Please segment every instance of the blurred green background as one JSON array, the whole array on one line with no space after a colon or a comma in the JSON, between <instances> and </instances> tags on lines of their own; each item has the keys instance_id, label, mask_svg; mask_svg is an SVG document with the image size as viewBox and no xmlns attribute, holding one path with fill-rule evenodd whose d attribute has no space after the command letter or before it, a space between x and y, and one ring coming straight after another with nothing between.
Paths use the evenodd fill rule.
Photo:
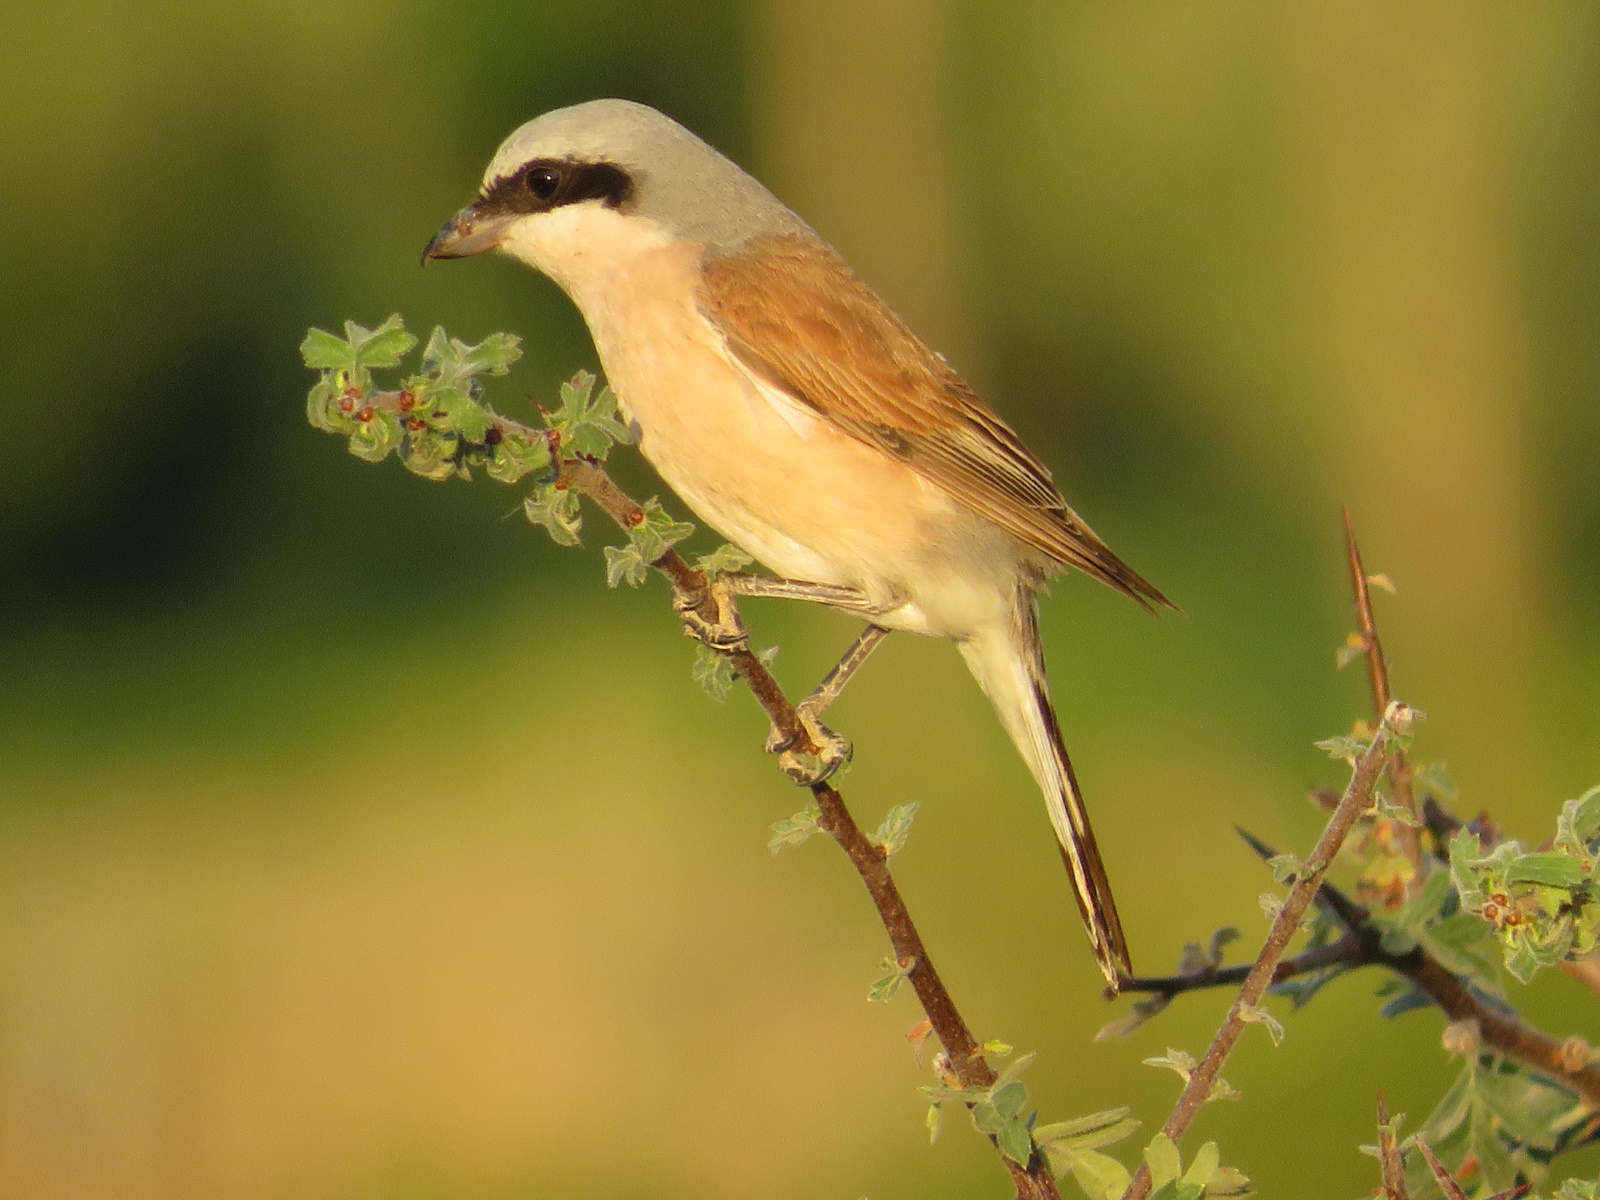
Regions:
<instances>
[{"instance_id":1,"label":"blurred green background","mask_svg":"<svg viewBox=\"0 0 1600 1200\"><path fill-rule=\"evenodd\" d=\"M1342 773L1309 746L1366 710L1361 673L1331 668L1349 618L1337 506L1351 504L1370 563L1401 588L1379 604L1399 694L1432 714L1419 745L1517 837L1545 837L1561 800L1600 780L1600 154L1600 10L1587 3L1379 2L772 0L11 1L0 12L0 408L11 439L0 486L0 1195L21 1199L1005 1196L993 1153L956 1120L930 1150L907 1044L915 1004L862 1002L886 946L844 858L821 842L769 859L766 829L800 802L757 749L765 728L747 697L720 708L698 692L662 591L607 592L598 555L555 549L496 484L437 486L358 462L304 423L304 328L403 312L415 330L520 331L529 355L500 402L514 411L593 358L580 322L553 286L504 260L416 266L425 239L470 193L499 139L545 108L611 94L657 104L748 165L835 243L1015 423L1110 544L1186 609L1163 623L1078 577L1060 582L1043 613L1055 689L1142 968L1169 968L1182 941L1235 921L1257 939L1265 878L1229 825L1302 850L1319 824L1303 794ZM1169 1045L1201 1050L1227 997L1194 996L1124 1043L1090 1045L1105 1008L1033 787L950 646L894 638L836 711L859 754L846 789L865 824L906 799L924 805L899 874L940 965L977 1033L1042 1053L1029 1077L1047 1120L1127 1102L1158 1124L1177 1081L1137 1063ZM1452 1075L1433 1012L1383 1023L1360 975L1292 1019L1283 1049L1249 1035L1226 1073L1246 1096L1199 1123L1270 1196L1351 1197L1376 1185L1367 1139L1375 1084L1418 1122ZM852 633L836 615L752 603L749 615L791 689L810 685ZM1555 973L1517 999L1554 1031L1600 1037L1593 999Z\"/></svg>"}]
</instances>

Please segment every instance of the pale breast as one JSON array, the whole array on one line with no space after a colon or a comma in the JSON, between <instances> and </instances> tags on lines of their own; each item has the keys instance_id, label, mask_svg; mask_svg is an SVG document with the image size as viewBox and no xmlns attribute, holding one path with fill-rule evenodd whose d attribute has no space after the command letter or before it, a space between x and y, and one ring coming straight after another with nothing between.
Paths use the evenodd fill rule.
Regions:
<instances>
[{"instance_id":1,"label":"pale breast","mask_svg":"<svg viewBox=\"0 0 1600 1200\"><path fill-rule=\"evenodd\" d=\"M983 615L966 609L993 604L993 557L1015 554L999 533L900 462L848 434L739 366L695 301L700 249L668 238L645 222L596 206L574 206L566 228L543 231L537 247L507 247L556 279L577 303L590 329L609 383L641 433L641 449L665 480L702 520L781 576L859 588L881 604L907 607L891 625L950 636Z\"/></svg>"}]
</instances>

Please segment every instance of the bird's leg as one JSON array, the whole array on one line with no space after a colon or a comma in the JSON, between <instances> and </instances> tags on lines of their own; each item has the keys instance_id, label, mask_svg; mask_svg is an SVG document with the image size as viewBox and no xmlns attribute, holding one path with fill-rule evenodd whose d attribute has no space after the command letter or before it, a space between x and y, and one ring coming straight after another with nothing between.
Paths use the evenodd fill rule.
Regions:
<instances>
[{"instance_id":1,"label":"bird's leg","mask_svg":"<svg viewBox=\"0 0 1600 1200\"><path fill-rule=\"evenodd\" d=\"M748 650L748 635L731 601L733 590L725 573L708 574L704 591L696 593L674 590L672 601L682 620L685 634L695 638L716 651ZM709 600L715 615L709 619L698 610Z\"/></svg>"},{"instance_id":2,"label":"bird's leg","mask_svg":"<svg viewBox=\"0 0 1600 1200\"><path fill-rule=\"evenodd\" d=\"M793 739L785 739L775 726L768 737L765 750L779 753L779 766L800 785L807 786L824 781L851 757L852 747L847 740L821 723L820 716L838 697L851 677L890 631L880 626L869 624L818 686L795 706L796 717L810 739L820 752L817 756L801 755L790 749Z\"/></svg>"},{"instance_id":3,"label":"bird's leg","mask_svg":"<svg viewBox=\"0 0 1600 1200\"><path fill-rule=\"evenodd\" d=\"M728 572L717 577L726 581L733 594L752 597L792 599L818 603L867 616L880 615L884 610L869 599L866 594L854 588L795 580L741 572Z\"/></svg>"},{"instance_id":4,"label":"bird's leg","mask_svg":"<svg viewBox=\"0 0 1600 1200\"><path fill-rule=\"evenodd\" d=\"M876 648L889 634L891 630L869 622L837 663L811 693L796 706L797 710L803 710L812 718L818 717L837 700L848 682Z\"/></svg>"}]
</instances>

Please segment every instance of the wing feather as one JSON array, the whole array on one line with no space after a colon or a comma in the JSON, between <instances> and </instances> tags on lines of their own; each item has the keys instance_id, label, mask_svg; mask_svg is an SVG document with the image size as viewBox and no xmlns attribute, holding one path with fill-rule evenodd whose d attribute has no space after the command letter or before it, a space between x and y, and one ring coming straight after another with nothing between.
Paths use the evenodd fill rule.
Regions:
<instances>
[{"instance_id":1,"label":"wing feather","mask_svg":"<svg viewBox=\"0 0 1600 1200\"><path fill-rule=\"evenodd\" d=\"M743 365L852 435L900 459L946 493L1058 563L1079 569L1148 607L1171 604L1154 587L1115 556L1066 503L1045 466L947 364L832 251L821 243L783 234L747 242L735 252L706 258L701 303Z\"/></svg>"}]
</instances>

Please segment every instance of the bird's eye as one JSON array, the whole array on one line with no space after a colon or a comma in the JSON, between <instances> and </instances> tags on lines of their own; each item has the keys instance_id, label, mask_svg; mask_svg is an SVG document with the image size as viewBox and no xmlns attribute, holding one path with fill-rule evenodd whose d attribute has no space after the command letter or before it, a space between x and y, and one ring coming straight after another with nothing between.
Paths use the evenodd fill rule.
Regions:
<instances>
[{"instance_id":1,"label":"bird's eye","mask_svg":"<svg viewBox=\"0 0 1600 1200\"><path fill-rule=\"evenodd\" d=\"M549 200L556 192L560 183L560 174L556 170L548 168L539 168L530 172L527 177L529 190L540 200Z\"/></svg>"}]
</instances>

